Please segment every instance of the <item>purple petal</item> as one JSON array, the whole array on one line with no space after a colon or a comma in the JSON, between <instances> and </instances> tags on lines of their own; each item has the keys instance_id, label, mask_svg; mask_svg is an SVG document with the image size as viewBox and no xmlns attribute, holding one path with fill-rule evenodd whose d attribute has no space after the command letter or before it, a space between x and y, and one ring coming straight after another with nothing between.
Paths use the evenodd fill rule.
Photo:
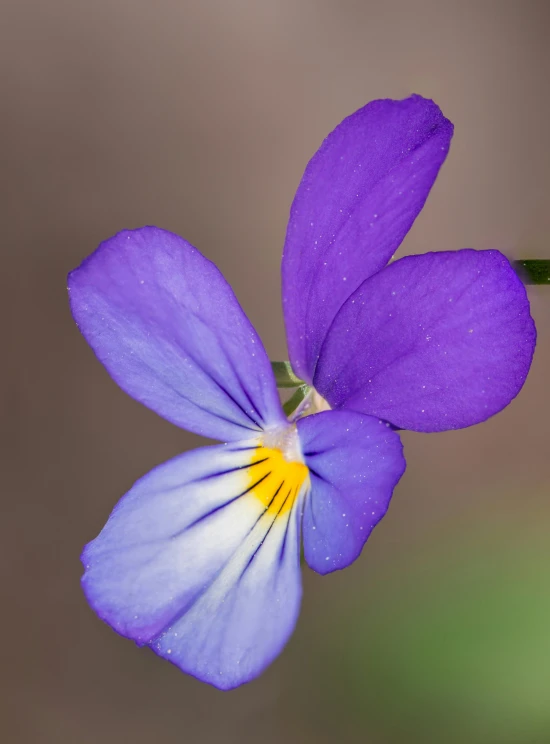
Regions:
<instances>
[{"instance_id":1,"label":"purple petal","mask_svg":"<svg viewBox=\"0 0 550 744\"><path fill-rule=\"evenodd\" d=\"M448 151L453 128L434 102L416 95L402 101L382 100L373 101L346 119L329 135L308 165L293 202L287 233L282 264L283 300L290 360L296 373L311 383L321 346L330 325L341 305L364 280L382 268L395 252L421 210Z\"/></svg>"},{"instance_id":2,"label":"purple petal","mask_svg":"<svg viewBox=\"0 0 550 744\"><path fill-rule=\"evenodd\" d=\"M82 333L112 377L129 394L175 424L205 436L226 441L243 439L267 426L284 423L284 419L269 361L259 338L237 301L232 290L216 267L187 242L175 234L152 226L136 230L122 232L105 242L69 276L71 309Z\"/></svg>"},{"instance_id":3,"label":"purple petal","mask_svg":"<svg viewBox=\"0 0 550 744\"><path fill-rule=\"evenodd\" d=\"M503 408L517 395L527 376L535 347L536 333L525 288L504 256L497 251L466 250L404 257L366 281L342 307L331 328L322 351L314 382L316 389L334 407L344 406L384 419L401 428L429 432L466 427L483 421Z\"/></svg>"},{"instance_id":4,"label":"purple petal","mask_svg":"<svg viewBox=\"0 0 550 744\"><path fill-rule=\"evenodd\" d=\"M254 489L260 464L255 446L215 446L188 452L157 468L139 481L119 502L100 535L85 548L82 559L86 569L82 584L89 602L96 613L119 633L151 648L186 672L222 689L233 688L257 676L282 650L295 626L301 598L301 581L299 559L299 531L300 497L284 513L265 506L265 494Z\"/></svg>"},{"instance_id":5,"label":"purple petal","mask_svg":"<svg viewBox=\"0 0 550 744\"><path fill-rule=\"evenodd\" d=\"M305 558L311 568L322 574L346 567L358 557L373 528L386 513L394 488L405 470L405 464L400 437L380 420L351 411L328 411L300 419L298 427L304 458L310 470L311 489L305 500L303 520L303 534Z\"/></svg>"}]
</instances>

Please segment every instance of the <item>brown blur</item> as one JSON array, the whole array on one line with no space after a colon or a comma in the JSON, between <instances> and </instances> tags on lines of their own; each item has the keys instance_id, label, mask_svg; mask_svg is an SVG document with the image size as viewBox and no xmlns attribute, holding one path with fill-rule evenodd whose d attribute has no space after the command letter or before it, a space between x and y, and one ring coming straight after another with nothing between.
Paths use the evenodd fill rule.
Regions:
<instances>
[{"instance_id":1,"label":"brown blur","mask_svg":"<svg viewBox=\"0 0 550 744\"><path fill-rule=\"evenodd\" d=\"M510 558L536 532L550 531L549 474L550 288L529 288L539 341L532 372L520 396L502 414L473 429L437 435L403 434L409 467L395 494L392 507L353 568L322 579L306 569L303 613L287 650L257 682L224 694L181 674L175 668L113 633L89 610L79 588L81 547L98 533L119 496L153 466L200 442L122 394L99 364L72 322L66 299L65 276L104 239L123 228L154 224L184 235L221 268L260 333L272 359L287 358L280 302L279 264L289 206L304 167L324 136L344 117L371 99L419 93L435 99L456 126L451 152L434 190L399 254L466 247L499 248L512 258L550 258L549 149L550 6L543 0L365 1L353 0L191 1L183 0L5 0L0 4L2 272L4 354L2 363L3 455L1 741L10 744L147 744L156 740L169 744L290 744L327 743L406 744L410 742L444 741L455 720L442 709L428 728L396 733L389 719L402 715L399 695L390 691L377 710L355 720L347 707L350 691L325 652L336 634L353 648L360 617L353 602L380 596L403 614L401 589L415 593L415 577L404 580L412 560L437 565L451 542L459 562L471 554L472 532L481 543L493 538L496 524L505 536L502 552ZM550 724L538 738L480 736L480 741L519 744L550 742ZM378 689L379 668L366 666L367 689ZM431 692L410 706L429 708ZM550 669L550 643L540 650Z\"/></svg>"}]
</instances>

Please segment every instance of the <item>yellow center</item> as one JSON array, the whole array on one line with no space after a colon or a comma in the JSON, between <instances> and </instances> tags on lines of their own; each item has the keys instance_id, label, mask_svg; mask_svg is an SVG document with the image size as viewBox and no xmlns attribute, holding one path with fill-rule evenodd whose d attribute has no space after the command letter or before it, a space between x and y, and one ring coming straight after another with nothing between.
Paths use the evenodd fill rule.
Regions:
<instances>
[{"instance_id":1,"label":"yellow center","mask_svg":"<svg viewBox=\"0 0 550 744\"><path fill-rule=\"evenodd\" d=\"M290 460L286 459L281 450L273 447L260 446L256 449L248 472L250 493L260 500L266 508L267 512L280 516L286 513L292 506L303 484L309 473L307 466L302 462L294 459Z\"/></svg>"}]
</instances>

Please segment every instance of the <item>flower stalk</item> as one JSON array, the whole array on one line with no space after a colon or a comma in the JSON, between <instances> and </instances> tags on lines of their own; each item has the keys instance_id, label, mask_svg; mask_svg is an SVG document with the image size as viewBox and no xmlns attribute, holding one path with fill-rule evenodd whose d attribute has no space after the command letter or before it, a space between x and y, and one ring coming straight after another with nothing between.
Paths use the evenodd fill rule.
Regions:
<instances>
[{"instance_id":1,"label":"flower stalk","mask_svg":"<svg viewBox=\"0 0 550 744\"><path fill-rule=\"evenodd\" d=\"M293 394L283 405L283 409L288 418L295 411L305 399L311 390L310 386L304 384L297 388Z\"/></svg>"},{"instance_id":2,"label":"flower stalk","mask_svg":"<svg viewBox=\"0 0 550 744\"><path fill-rule=\"evenodd\" d=\"M526 285L550 285L550 260L534 259L528 260L514 260L512 264L517 274Z\"/></svg>"},{"instance_id":3,"label":"flower stalk","mask_svg":"<svg viewBox=\"0 0 550 744\"><path fill-rule=\"evenodd\" d=\"M278 388L293 388L301 386L305 384L304 381L296 376L293 371L289 361L273 361L271 365L275 377L276 383Z\"/></svg>"}]
</instances>

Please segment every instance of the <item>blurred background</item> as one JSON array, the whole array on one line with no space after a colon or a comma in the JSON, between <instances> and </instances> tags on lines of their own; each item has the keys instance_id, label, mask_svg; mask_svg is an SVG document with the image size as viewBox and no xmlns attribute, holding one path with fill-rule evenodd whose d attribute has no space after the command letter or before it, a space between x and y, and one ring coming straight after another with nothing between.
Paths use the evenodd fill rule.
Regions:
<instances>
[{"instance_id":1,"label":"blurred background","mask_svg":"<svg viewBox=\"0 0 550 744\"><path fill-rule=\"evenodd\" d=\"M502 249L510 258L550 258L549 149L550 4L542 1L297 0L189 2L185 0L3 0L0 5L2 273L3 360L2 365L2 588L1 739L12 744L205 743L250 744L367 743L543 744L550 742L550 491L549 452L550 288L529 288L539 339L532 372L520 396L499 416L472 429L442 434L403 434L409 469L396 490L389 513L375 531L359 560L348 570L323 578L306 569L303 611L287 650L259 680L228 694L210 688L113 633L88 608L79 588L81 547L98 533L118 498L149 468L200 442L131 400L111 381L73 325L67 304L65 277L99 242L121 229L154 224L182 234L222 268L274 359L287 358L280 302L280 258L289 207L306 162L332 127L370 99L419 93L435 99L456 126L451 152L427 204L398 254L469 247Z\"/></svg>"}]
</instances>

